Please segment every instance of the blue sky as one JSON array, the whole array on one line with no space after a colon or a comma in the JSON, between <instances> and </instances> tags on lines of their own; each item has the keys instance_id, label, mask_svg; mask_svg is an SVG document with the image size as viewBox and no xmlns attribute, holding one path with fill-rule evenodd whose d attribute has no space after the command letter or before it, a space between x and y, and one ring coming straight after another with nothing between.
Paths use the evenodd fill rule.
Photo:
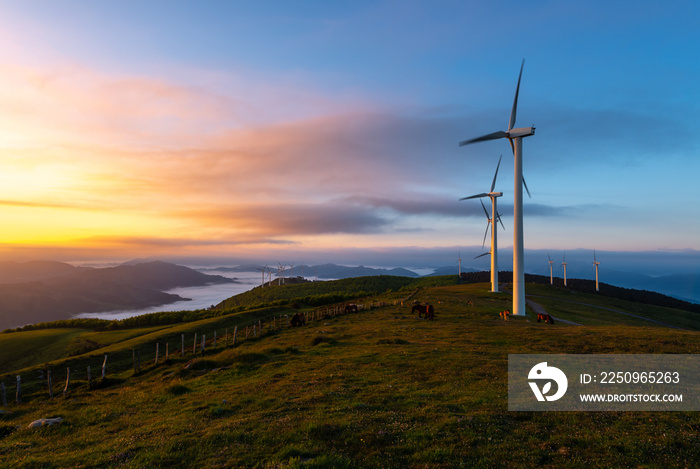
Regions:
<instances>
[{"instance_id":1,"label":"blue sky","mask_svg":"<svg viewBox=\"0 0 700 469\"><path fill-rule=\"evenodd\" d=\"M512 245L512 155L505 139L459 148L458 141L506 128L521 60L525 61L516 126L536 125L536 135L524 140L524 172L533 198L525 200L525 249L686 252L695 257L700 246L699 144L693 133L700 123L700 5L695 2L428 2L406 1L351 2L35 1L0 2L0 58L5 76L0 101L5 131L0 133L0 157L8 181L34 180L37 187L6 188L0 195L0 213L13 228L0 237L4 257L103 258L175 254L208 256L334 260L353 251L359 264L394 252L397 263L411 265L407 252L444 254L455 251L480 251L486 221L479 203L457 199L488 190L499 155L504 153L497 188L505 193L499 202L506 230L499 233L501 247ZM57 220L39 228L36 219ZM439 258L436 266L454 260Z\"/></svg>"}]
</instances>

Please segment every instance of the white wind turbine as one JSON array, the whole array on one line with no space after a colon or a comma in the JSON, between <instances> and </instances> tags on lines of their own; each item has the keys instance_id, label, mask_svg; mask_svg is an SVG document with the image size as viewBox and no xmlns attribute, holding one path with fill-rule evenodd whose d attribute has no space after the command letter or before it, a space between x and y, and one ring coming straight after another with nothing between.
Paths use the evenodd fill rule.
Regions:
<instances>
[{"instance_id":1,"label":"white wind turbine","mask_svg":"<svg viewBox=\"0 0 700 469\"><path fill-rule=\"evenodd\" d=\"M567 265L568 265L565 260L565 254L564 252L562 265L563 267L563 275L564 285L566 288L567 284Z\"/></svg>"},{"instance_id":2,"label":"white wind turbine","mask_svg":"<svg viewBox=\"0 0 700 469\"><path fill-rule=\"evenodd\" d=\"M554 262L548 254L548 258L550 273L550 285L553 285L553 262Z\"/></svg>"},{"instance_id":3,"label":"white wind turbine","mask_svg":"<svg viewBox=\"0 0 700 469\"><path fill-rule=\"evenodd\" d=\"M461 267L461 263L462 259L461 256L461 252L459 252L458 257L458 277L461 278L461 274L462 272Z\"/></svg>"},{"instance_id":4,"label":"white wind turbine","mask_svg":"<svg viewBox=\"0 0 700 469\"><path fill-rule=\"evenodd\" d=\"M514 128L516 119L519 90L524 64L523 58L507 131L500 131L472 139L460 142L459 146L485 141L504 138L508 138L514 155L514 234L513 267L513 315L525 316L526 312L525 306L524 261L523 216L522 208L523 204L523 188L524 182L522 168L522 139L535 134L535 127Z\"/></svg>"},{"instance_id":5,"label":"white wind turbine","mask_svg":"<svg viewBox=\"0 0 700 469\"><path fill-rule=\"evenodd\" d=\"M264 287L264 282L265 272L268 266L266 264L262 269L258 268L257 269L257 270L262 272L262 278L261 287Z\"/></svg>"},{"instance_id":6,"label":"white wind turbine","mask_svg":"<svg viewBox=\"0 0 700 469\"><path fill-rule=\"evenodd\" d=\"M497 254L497 231L495 223L497 219L505 230L497 210L497 198L502 196L503 192L494 192L498 172L502 158L501 154L496 170L489 193L483 193L463 198L459 200L488 197L491 199L491 214L490 218L488 212L482 202L482 206L486 215L488 221L483 243L482 248L485 243L486 236L491 226L491 247L489 252L476 257L481 257L487 254L491 253L491 276L492 292L498 292L498 277Z\"/></svg>"},{"instance_id":7,"label":"white wind turbine","mask_svg":"<svg viewBox=\"0 0 700 469\"><path fill-rule=\"evenodd\" d=\"M594 261L593 263L595 267L595 271L596 275L595 277L596 281L596 290L598 293L599 289L599 271L598 273L600 262L597 261L595 251L594 249Z\"/></svg>"}]
</instances>

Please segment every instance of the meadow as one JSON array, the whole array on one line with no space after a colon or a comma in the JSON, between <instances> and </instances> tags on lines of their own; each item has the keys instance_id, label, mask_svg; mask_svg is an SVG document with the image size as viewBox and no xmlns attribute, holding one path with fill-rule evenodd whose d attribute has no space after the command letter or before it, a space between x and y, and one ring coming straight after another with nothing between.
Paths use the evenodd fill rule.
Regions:
<instances>
[{"instance_id":1,"label":"meadow","mask_svg":"<svg viewBox=\"0 0 700 469\"><path fill-rule=\"evenodd\" d=\"M218 315L188 322L118 330L56 328L0 334L0 353L16 347L18 357L42 350L35 362L14 367L3 360L2 380L11 392L15 374L23 375L23 403L8 402L0 416L0 457L3 467L607 467L696 467L700 456L700 418L697 412L508 412L507 407L507 362L509 353L699 353L698 318L676 310L530 284L526 288L545 308L555 308L557 316L583 325L537 323L532 316L502 321L497 313L510 307L510 295L488 293L488 284L458 284L450 279L421 284L408 281L357 299L360 304L380 306L353 314L324 317L297 328L263 326L263 336L243 338L243 326L271 318L324 308L304 304L301 298L328 294L300 291L293 295L280 291L286 302L246 309L240 301ZM77 371L65 398L61 393L64 383L55 380L54 398L49 400L43 376L48 369L64 380L66 366ZM436 305L435 321L419 320L401 300L407 297ZM670 328L612 313L602 306L687 326L683 330ZM61 416L61 425L26 429L34 419ZM155 364L155 343L170 345L170 357ZM194 352L193 333L207 336L206 350ZM105 354L109 355L107 377L103 380L97 375ZM72 355L85 342L100 346L84 354ZM140 372L133 370L134 349L142 355ZM93 383L89 388L84 371L88 364L93 367ZM181 334L187 334L186 356L180 357ZM233 347L232 332L237 325L239 334ZM365 285L359 292L367 293L373 287Z\"/></svg>"}]
</instances>

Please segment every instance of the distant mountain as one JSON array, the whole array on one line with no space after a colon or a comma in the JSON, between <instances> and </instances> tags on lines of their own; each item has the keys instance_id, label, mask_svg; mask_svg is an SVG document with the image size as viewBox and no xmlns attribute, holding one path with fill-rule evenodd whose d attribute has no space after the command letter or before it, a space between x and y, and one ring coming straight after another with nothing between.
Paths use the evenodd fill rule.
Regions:
<instances>
[{"instance_id":1,"label":"distant mountain","mask_svg":"<svg viewBox=\"0 0 700 469\"><path fill-rule=\"evenodd\" d=\"M436 276L453 275L457 276L458 266L456 265L452 266L447 266L436 268L432 273L424 275L424 277ZM477 269L469 268L462 268L462 272L472 273L479 271Z\"/></svg>"},{"instance_id":2,"label":"distant mountain","mask_svg":"<svg viewBox=\"0 0 700 469\"><path fill-rule=\"evenodd\" d=\"M304 277L311 278L316 276L320 279L340 279L367 276L384 275L412 277L420 277L417 273L407 269L401 268L386 269L361 266L351 267L328 263L320 265L295 265L292 274L294 277L301 276L303 267ZM264 265L254 264L246 264L233 267L222 267L210 270L215 270L229 272L255 272L264 267ZM277 275L278 270L275 266L271 265L267 268ZM285 277L290 277L290 269L288 265L285 271Z\"/></svg>"},{"instance_id":3,"label":"distant mountain","mask_svg":"<svg viewBox=\"0 0 700 469\"><path fill-rule=\"evenodd\" d=\"M32 261L23 263L10 261L8 262L0 262L0 284L28 282L37 281L68 275L74 274L82 270L91 270L80 267L76 267L72 265L60 262L48 261Z\"/></svg>"},{"instance_id":4,"label":"distant mountain","mask_svg":"<svg viewBox=\"0 0 700 469\"><path fill-rule=\"evenodd\" d=\"M364 266L350 267L333 264L325 264L305 267L305 275L309 276L318 275L318 278L327 279L340 279L367 276L385 275L411 277L419 277L418 273L402 268L396 268L390 269L366 267Z\"/></svg>"},{"instance_id":5,"label":"distant mountain","mask_svg":"<svg viewBox=\"0 0 700 469\"><path fill-rule=\"evenodd\" d=\"M28 324L65 319L82 312L103 312L124 309L137 309L163 305L184 300L178 295L163 292L175 288L234 282L234 280L218 275L207 275L182 266L155 261L142 264L124 265L108 268L82 268L60 263L46 262L17 263L13 272L11 263L3 263L0 267L0 329L22 326Z\"/></svg>"}]
</instances>

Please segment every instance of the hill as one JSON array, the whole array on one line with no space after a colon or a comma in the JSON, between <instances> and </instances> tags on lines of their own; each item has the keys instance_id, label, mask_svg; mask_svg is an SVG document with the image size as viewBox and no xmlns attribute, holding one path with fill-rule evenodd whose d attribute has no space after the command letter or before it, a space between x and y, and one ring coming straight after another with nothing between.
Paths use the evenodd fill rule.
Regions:
<instances>
[{"instance_id":1,"label":"hill","mask_svg":"<svg viewBox=\"0 0 700 469\"><path fill-rule=\"evenodd\" d=\"M165 327L96 332L71 329L39 331L0 334L0 350L32 341L46 348L59 342L74 351L90 341L104 345L99 350L4 374L0 378L7 386L17 373L22 375L23 404L10 403L0 415L0 451L4 465L36 467L195 467L605 467L692 467L700 457L700 416L695 412L508 412L508 353L700 353L698 333L648 325L619 325L601 307L586 307L587 320L609 321L601 326L548 325L518 317L504 323L497 314L511 304L508 294L489 294L485 282L438 286L408 282L404 287L358 299L367 308L358 314L323 317L299 328L279 328L279 319L299 311L324 311L329 307L293 309L298 297L273 308L252 309ZM573 298L616 308L658 308L604 297L528 283L526 289L564 301ZM396 301L412 294L412 299L436 305L436 321L419 320ZM56 427L26 428L34 419L60 416L64 422ZM262 336L246 336L244 329L265 320ZM55 398L49 400L46 385L46 370L53 371ZM193 334L208 338L205 351L193 346ZM68 366L72 375L66 398L60 397ZM104 355L108 355L107 378L98 379ZM92 387L88 387L85 366L93 365ZM134 373L132 357L141 356L141 370ZM184 358L180 353L181 335L186 338ZM155 364L156 343L160 344L160 360ZM164 361L165 344L170 344L170 357ZM233 328L237 326L237 343L232 345ZM287 295L285 287L267 289ZM582 314L578 309L561 314ZM313 288L314 284L293 286Z\"/></svg>"},{"instance_id":2,"label":"hill","mask_svg":"<svg viewBox=\"0 0 700 469\"><path fill-rule=\"evenodd\" d=\"M33 262L29 263L3 263L0 273L0 329L18 327L23 325L69 318L73 315L84 312L100 312L123 309L142 308L167 304L185 299L178 295L164 292L173 288L229 282L233 280L220 276L207 275L182 266L158 262L97 269L75 267L68 264L49 262Z\"/></svg>"}]
</instances>

